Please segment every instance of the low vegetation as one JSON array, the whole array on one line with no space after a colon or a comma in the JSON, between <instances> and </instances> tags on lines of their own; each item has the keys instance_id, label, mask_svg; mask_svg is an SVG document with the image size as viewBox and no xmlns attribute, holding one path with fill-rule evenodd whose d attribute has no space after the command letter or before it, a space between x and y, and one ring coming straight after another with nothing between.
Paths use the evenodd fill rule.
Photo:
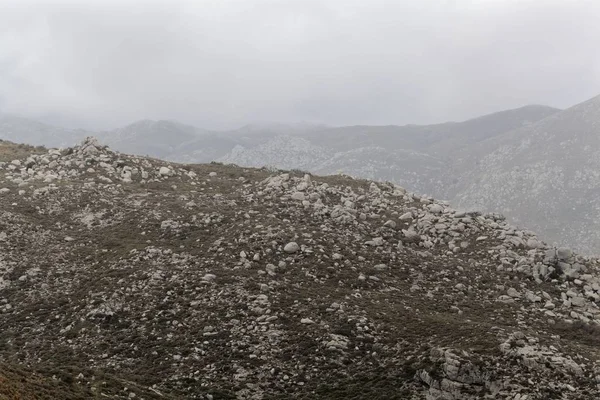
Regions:
<instances>
[{"instance_id":1,"label":"low vegetation","mask_svg":"<svg viewBox=\"0 0 600 400\"><path fill-rule=\"evenodd\" d=\"M0 396L11 399L61 398L226 399L361 399L477 399L481 398L532 399L591 399L600 394L595 379L600 373L596 336L600 285L596 260L581 257L565 249L552 249L530 233L513 228L499 215L457 212L442 202L412 194L397 185L334 176L324 177L215 164L181 165L115 153L90 138L77 147L22 155L16 151L0 167L0 358L4 366L0 373Z\"/></svg>"}]
</instances>

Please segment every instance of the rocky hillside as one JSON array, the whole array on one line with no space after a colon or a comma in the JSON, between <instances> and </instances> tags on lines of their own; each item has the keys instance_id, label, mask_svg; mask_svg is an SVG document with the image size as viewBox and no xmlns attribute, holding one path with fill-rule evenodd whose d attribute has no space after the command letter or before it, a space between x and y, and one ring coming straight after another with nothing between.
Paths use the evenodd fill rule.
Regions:
<instances>
[{"instance_id":1,"label":"rocky hillside","mask_svg":"<svg viewBox=\"0 0 600 400\"><path fill-rule=\"evenodd\" d=\"M563 243L587 253L600 254L600 100L599 96L523 128L495 137L469 149L469 154L464 155L464 162L458 163L453 174L460 177L459 181L450 191L448 195L459 206L500 211L515 222L540 232L549 240Z\"/></svg>"},{"instance_id":2,"label":"rocky hillside","mask_svg":"<svg viewBox=\"0 0 600 400\"><path fill-rule=\"evenodd\" d=\"M0 366L0 398L30 399L48 390L46 398L182 399L483 399L591 399L600 396L600 278L598 261L545 245L533 233L516 229L497 215L457 212L444 203L415 195L396 185L333 176L324 177L220 165L182 165L116 153L90 138L72 149L40 151L0 161ZM3 143L3 154L8 155L15 146Z\"/></svg>"}]
</instances>

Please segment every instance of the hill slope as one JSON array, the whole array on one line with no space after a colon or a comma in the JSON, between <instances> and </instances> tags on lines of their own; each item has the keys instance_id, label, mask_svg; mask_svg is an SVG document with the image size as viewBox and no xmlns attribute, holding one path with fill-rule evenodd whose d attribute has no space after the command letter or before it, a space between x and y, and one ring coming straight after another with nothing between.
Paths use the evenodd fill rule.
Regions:
<instances>
[{"instance_id":1,"label":"hill slope","mask_svg":"<svg viewBox=\"0 0 600 400\"><path fill-rule=\"evenodd\" d=\"M469 149L470 154L464 156L465 164L459 165L461 182L453 188L450 196L458 205L502 212L514 221L543 233L548 240L560 242L588 253L597 253L600 248L600 131L600 97L596 97L531 125L499 136Z\"/></svg>"},{"instance_id":2,"label":"hill slope","mask_svg":"<svg viewBox=\"0 0 600 400\"><path fill-rule=\"evenodd\" d=\"M181 165L116 153L90 139L75 148L39 154L0 164L0 327L0 361L11 365L23 364L47 371L70 389L101 398L278 399L288 398L461 399L489 398L524 399L590 399L599 396L598 308L600 285L597 261L545 246L531 233L514 229L498 216L456 212L443 203L411 194L395 185L336 177L319 177L218 165Z\"/></svg>"},{"instance_id":3,"label":"hill slope","mask_svg":"<svg viewBox=\"0 0 600 400\"><path fill-rule=\"evenodd\" d=\"M435 155L448 155L459 149L537 121L554 114L560 110L551 107L538 105L530 105L520 108L498 112L459 122L450 122L430 125L380 126L353 126L324 129L304 135L316 144L340 151L354 149L361 147L376 146L391 149L402 149L418 151Z\"/></svg>"}]
</instances>

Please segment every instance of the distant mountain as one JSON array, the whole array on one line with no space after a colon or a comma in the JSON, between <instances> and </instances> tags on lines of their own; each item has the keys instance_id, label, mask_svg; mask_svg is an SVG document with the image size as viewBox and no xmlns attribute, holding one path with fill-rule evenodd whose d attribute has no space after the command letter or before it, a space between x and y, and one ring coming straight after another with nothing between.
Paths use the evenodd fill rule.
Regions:
<instances>
[{"instance_id":1,"label":"distant mountain","mask_svg":"<svg viewBox=\"0 0 600 400\"><path fill-rule=\"evenodd\" d=\"M204 163L213 161L218 159L229 153L239 142L236 138L229 137L219 132L210 132L198 137L188 142L183 142L176 146L171 154L166 155L167 160L189 163Z\"/></svg>"},{"instance_id":2,"label":"distant mountain","mask_svg":"<svg viewBox=\"0 0 600 400\"><path fill-rule=\"evenodd\" d=\"M242 166L266 166L287 169L314 170L315 166L319 165L327 160L329 156L327 150L319 146L314 145L305 138L286 135L280 135L269 139L265 142L255 146L245 147L240 144L236 145L233 149L224 156L218 159L218 161L235 164Z\"/></svg>"},{"instance_id":3,"label":"distant mountain","mask_svg":"<svg viewBox=\"0 0 600 400\"><path fill-rule=\"evenodd\" d=\"M308 123L290 124L251 124L235 130L219 132L207 130L173 121L163 120L141 120L121 128L100 132L94 132L61 128L20 117L0 115L0 139L37 145L41 144L52 147L62 147L72 145L87 136L94 135L118 151L190 163L217 160L244 165L260 166L265 165L299 168L331 172L344 169L348 174L359 174L363 171L371 171L368 176L376 180L379 176L396 176L384 170L406 169L409 159L403 160L409 153L412 161L423 156L423 162L448 157L449 153L476 142L541 119L556 112L554 108L542 106L528 106L517 109L501 112L463 122L432 125L330 127ZM379 165L384 159L389 166L369 166L374 150L377 155L373 160ZM349 152L349 159L344 156L344 152ZM401 177L395 180L407 182ZM421 160L414 167L421 165Z\"/></svg>"},{"instance_id":4,"label":"distant mountain","mask_svg":"<svg viewBox=\"0 0 600 400\"><path fill-rule=\"evenodd\" d=\"M33 145L44 145L50 147L64 147L73 145L88 134L86 131L69 129L57 127L43 123L34 120L6 114L0 114L0 139L7 140L19 143L25 143Z\"/></svg>"},{"instance_id":5,"label":"distant mountain","mask_svg":"<svg viewBox=\"0 0 600 400\"><path fill-rule=\"evenodd\" d=\"M455 165L453 173L458 179L448 191L448 197L459 206L499 211L510 217L512 221L544 233L547 239L560 242L588 253L600 253L600 96L599 96L522 128L502 134L471 147L463 155L463 161Z\"/></svg>"},{"instance_id":6,"label":"distant mountain","mask_svg":"<svg viewBox=\"0 0 600 400\"><path fill-rule=\"evenodd\" d=\"M228 140L224 140L226 144L226 150L214 152L210 150L215 144L224 141L211 132L192 126L173 121L164 121L142 120L118 129L102 133L98 136L102 141L121 152L128 153L146 155L157 158L164 158L173 160L195 162L208 162L229 150L234 145Z\"/></svg>"},{"instance_id":7,"label":"distant mountain","mask_svg":"<svg viewBox=\"0 0 600 400\"><path fill-rule=\"evenodd\" d=\"M173 121L164 121L142 120L121 128L106 132L101 137L107 144L124 152L140 154L147 154L158 157L162 157L171 153L181 144L193 141L206 132L198 128Z\"/></svg>"},{"instance_id":8,"label":"distant mountain","mask_svg":"<svg viewBox=\"0 0 600 400\"><path fill-rule=\"evenodd\" d=\"M210 162L226 154L239 142L226 135L219 132L214 132L172 121L158 120L141 120L121 128L107 131L96 132L79 129L69 129L57 127L26 118L8 115L0 115L0 139L8 140L14 142L35 145L44 145L48 147L67 147L75 144L88 136L95 136L116 150L126 153L138 154L184 162Z\"/></svg>"},{"instance_id":9,"label":"distant mountain","mask_svg":"<svg viewBox=\"0 0 600 400\"><path fill-rule=\"evenodd\" d=\"M439 184L438 177L444 172L445 164L443 160L435 156L408 149L392 149L375 146L369 146L336 153L328 158L322 163L315 166L312 171L319 174L330 174L343 173L353 176L381 181L390 181L411 188L420 193L430 193L432 188Z\"/></svg>"},{"instance_id":10,"label":"distant mountain","mask_svg":"<svg viewBox=\"0 0 600 400\"><path fill-rule=\"evenodd\" d=\"M406 186L417 192L429 194L446 195L446 187L453 182L453 178L445 176L460 151L480 142L517 128L529 125L559 111L551 107L532 105L513 110L504 111L465 121L431 125L322 127L312 127L307 131L296 130L279 136L263 134L259 140L239 145L218 161L246 166L276 166L282 168L297 168L320 174L344 173L349 175L378 180L388 180ZM241 129L236 137L243 137L245 133Z\"/></svg>"},{"instance_id":11,"label":"distant mountain","mask_svg":"<svg viewBox=\"0 0 600 400\"><path fill-rule=\"evenodd\" d=\"M314 132L329 128L328 125L305 123L259 123L255 124L249 124L237 129L225 132L225 134L239 138L271 137L281 135L305 135L310 132Z\"/></svg>"},{"instance_id":12,"label":"distant mountain","mask_svg":"<svg viewBox=\"0 0 600 400\"><path fill-rule=\"evenodd\" d=\"M436 154L453 154L457 151L463 149L468 149L476 143L486 140L510 131L516 129L528 126L547 117L555 114L561 110L551 107L540 105L529 105L520 108L498 112L458 123L454 123L434 125L430 137L431 144L428 146L427 151Z\"/></svg>"},{"instance_id":13,"label":"distant mountain","mask_svg":"<svg viewBox=\"0 0 600 400\"><path fill-rule=\"evenodd\" d=\"M305 136L310 139L313 143L338 150L346 150L369 146L378 146L386 148L409 149L429 153L446 154L472 144L540 120L559 111L558 109L545 106L531 105L516 109L499 112L461 122L450 122L432 125L378 126L355 126L331 128L325 128L307 133Z\"/></svg>"}]
</instances>

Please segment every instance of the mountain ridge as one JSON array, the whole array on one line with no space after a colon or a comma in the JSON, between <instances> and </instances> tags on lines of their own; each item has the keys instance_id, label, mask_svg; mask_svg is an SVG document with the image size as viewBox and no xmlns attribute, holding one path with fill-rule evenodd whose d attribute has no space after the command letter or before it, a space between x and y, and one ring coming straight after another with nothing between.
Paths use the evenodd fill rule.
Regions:
<instances>
[{"instance_id":1,"label":"mountain ridge","mask_svg":"<svg viewBox=\"0 0 600 400\"><path fill-rule=\"evenodd\" d=\"M557 209L545 200L538 202L545 211L539 212L528 207L529 212L521 214L512 211L521 203L506 204L512 199L520 198L526 187L522 187L511 195L497 188L494 201L485 196L485 182L492 181L480 173L482 160L497 151L503 141L521 142L523 134L544 120L555 121L556 115L564 113L547 106L531 105L511 110L507 110L464 121L425 126L408 125L403 127L387 126L322 127L309 124L290 127L282 134L280 125L259 125L222 133L208 131L171 121L142 120L121 129L99 133L100 139L118 150L188 163L217 161L245 166L298 169L319 174L341 173L352 176L392 181L416 192L447 200L459 207L479 207L483 209L503 211L515 224L534 228L551 241L578 237L565 244L588 253L594 252L595 232L574 233L575 225L569 225L569 220L562 220L563 227L542 224L538 221L552 217L556 220ZM510 183L497 181L498 188L510 187ZM574 211L562 207L564 215L571 215ZM558 152L550 157L558 160L563 156ZM593 196L593 192L587 191L582 196ZM540 148L553 142L540 143ZM585 223L592 231L595 226Z\"/></svg>"},{"instance_id":2,"label":"mountain ridge","mask_svg":"<svg viewBox=\"0 0 600 400\"><path fill-rule=\"evenodd\" d=\"M569 238L565 243L588 253L597 252L600 247L600 238L595 233L600 227L595 223L598 219L597 189L600 185L599 171L600 143L600 95L543 119L529 126L505 133L470 149L471 154L464 157L467 161L461 167L462 171L455 172L462 177L461 183L450 189L449 197L457 199L457 205L476 206L484 210L495 209L536 230L547 232L550 240Z\"/></svg>"}]
</instances>

